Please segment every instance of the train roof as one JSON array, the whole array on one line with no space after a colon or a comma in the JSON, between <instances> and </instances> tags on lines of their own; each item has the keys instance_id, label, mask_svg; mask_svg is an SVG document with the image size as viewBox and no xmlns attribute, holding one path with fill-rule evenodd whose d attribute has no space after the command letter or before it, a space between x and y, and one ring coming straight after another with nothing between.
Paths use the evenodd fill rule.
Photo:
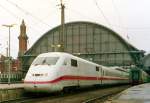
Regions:
<instances>
[{"instance_id":1,"label":"train roof","mask_svg":"<svg viewBox=\"0 0 150 103\"><path fill-rule=\"evenodd\" d=\"M95 65L100 66L100 65L92 62L78 57L68 53L62 52L50 52L46 53L43 53L37 56L40 57L71 57L73 60L73 58L78 60L83 61L87 63L89 63Z\"/></svg>"},{"instance_id":2,"label":"train roof","mask_svg":"<svg viewBox=\"0 0 150 103\"><path fill-rule=\"evenodd\" d=\"M125 69L121 67L117 66L112 66L114 67L109 67L109 68L119 71L129 73L129 70L127 69Z\"/></svg>"},{"instance_id":3,"label":"train roof","mask_svg":"<svg viewBox=\"0 0 150 103\"><path fill-rule=\"evenodd\" d=\"M77 59L79 61L83 61L83 62L91 64L97 66L107 69L109 68L109 71L111 68L112 71L117 70L118 71L127 72L127 71L122 69L118 67L117 68L115 67L108 67L108 68L102 65L97 64L92 62L78 57L68 53L62 52L49 52L47 53L43 53L38 56L39 57L69 57L73 59Z\"/></svg>"},{"instance_id":4,"label":"train roof","mask_svg":"<svg viewBox=\"0 0 150 103\"><path fill-rule=\"evenodd\" d=\"M71 54L63 52L49 52L47 53L43 53L37 56L40 57L50 57L55 56L53 57L60 56L58 57L63 56L71 56Z\"/></svg>"}]
</instances>

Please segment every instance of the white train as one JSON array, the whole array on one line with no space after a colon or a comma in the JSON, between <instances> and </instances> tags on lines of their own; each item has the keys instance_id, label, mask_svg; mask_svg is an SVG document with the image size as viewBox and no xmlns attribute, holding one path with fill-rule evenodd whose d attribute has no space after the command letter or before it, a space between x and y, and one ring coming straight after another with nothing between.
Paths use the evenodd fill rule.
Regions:
<instances>
[{"instance_id":1,"label":"white train","mask_svg":"<svg viewBox=\"0 0 150 103\"><path fill-rule=\"evenodd\" d=\"M107 85L114 84L129 83L129 72L117 67L113 67L111 68L96 64L91 62L72 55L67 53L59 52L52 52L48 53L45 53L38 55L31 65L28 71L24 80L24 86L25 90L33 92L51 92L60 91L64 89L64 88L75 87L80 87L96 85Z\"/></svg>"}]
</instances>

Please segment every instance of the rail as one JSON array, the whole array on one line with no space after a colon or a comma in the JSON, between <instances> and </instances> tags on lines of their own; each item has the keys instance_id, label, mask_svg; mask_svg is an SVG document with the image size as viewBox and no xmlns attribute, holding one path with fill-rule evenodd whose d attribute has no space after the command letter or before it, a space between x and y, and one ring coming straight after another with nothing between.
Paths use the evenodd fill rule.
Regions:
<instances>
[{"instance_id":1,"label":"rail","mask_svg":"<svg viewBox=\"0 0 150 103\"><path fill-rule=\"evenodd\" d=\"M115 95L121 92L122 91L117 92L119 91L116 92L107 94L105 94L101 96L89 99L86 100L81 103L94 103L94 101L104 99L111 96Z\"/></svg>"},{"instance_id":2,"label":"rail","mask_svg":"<svg viewBox=\"0 0 150 103\"><path fill-rule=\"evenodd\" d=\"M89 91L88 88L87 88L76 90L73 92L70 91L69 93L63 93L63 94L59 92L60 93L52 94L51 93L46 96L42 97L41 96L37 98L38 97L34 98L21 100L18 100L14 102L11 101L11 103L33 103L31 102L38 103L59 103L61 100L61 103L94 103L98 101L107 100L107 97L110 97L114 95L119 93L125 89L129 88L131 86L120 86L114 87L116 86L112 87L114 86L107 88L109 87L95 88L89 88ZM35 94L36 96L36 93Z\"/></svg>"}]
</instances>

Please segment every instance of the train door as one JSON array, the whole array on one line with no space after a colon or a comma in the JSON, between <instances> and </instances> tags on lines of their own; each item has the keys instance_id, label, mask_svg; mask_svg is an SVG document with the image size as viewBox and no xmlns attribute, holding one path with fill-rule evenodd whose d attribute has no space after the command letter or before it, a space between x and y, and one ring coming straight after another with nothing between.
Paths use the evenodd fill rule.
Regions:
<instances>
[{"instance_id":1,"label":"train door","mask_svg":"<svg viewBox=\"0 0 150 103\"><path fill-rule=\"evenodd\" d=\"M96 72L97 78L97 83L95 84L101 84L101 67L96 66L96 70L97 74Z\"/></svg>"},{"instance_id":2,"label":"train door","mask_svg":"<svg viewBox=\"0 0 150 103\"><path fill-rule=\"evenodd\" d=\"M35 74L31 74L35 77L33 77L34 85L33 84L34 88L34 91L37 91L36 78L37 75Z\"/></svg>"},{"instance_id":3,"label":"train door","mask_svg":"<svg viewBox=\"0 0 150 103\"><path fill-rule=\"evenodd\" d=\"M102 84L102 78L103 74L102 73L102 67L100 67L99 76L100 84Z\"/></svg>"},{"instance_id":4,"label":"train door","mask_svg":"<svg viewBox=\"0 0 150 103\"><path fill-rule=\"evenodd\" d=\"M105 74L104 69L101 69L101 83L102 85L106 83L104 77L105 79Z\"/></svg>"},{"instance_id":5,"label":"train door","mask_svg":"<svg viewBox=\"0 0 150 103\"><path fill-rule=\"evenodd\" d=\"M75 86L78 85L79 87L79 81L77 77L78 77L79 71L79 65L77 64L79 64L77 60L73 59L71 59L71 73L74 77L74 79L72 81Z\"/></svg>"}]
</instances>

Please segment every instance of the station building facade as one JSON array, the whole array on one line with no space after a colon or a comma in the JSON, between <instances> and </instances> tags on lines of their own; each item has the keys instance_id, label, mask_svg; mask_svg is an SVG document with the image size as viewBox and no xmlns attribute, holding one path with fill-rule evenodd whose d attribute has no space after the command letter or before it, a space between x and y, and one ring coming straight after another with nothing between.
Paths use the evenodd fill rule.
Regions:
<instances>
[{"instance_id":1,"label":"station building facade","mask_svg":"<svg viewBox=\"0 0 150 103\"><path fill-rule=\"evenodd\" d=\"M9 70L8 69L9 66L8 61L9 58L1 54L0 55L0 74L3 73L8 73ZM13 72L17 72L19 69L19 60L17 59L12 59L11 64L11 70L9 71Z\"/></svg>"},{"instance_id":2,"label":"station building facade","mask_svg":"<svg viewBox=\"0 0 150 103\"><path fill-rule=\"evenodd\" d=\"M64 36L63 35L64 40L64 51L80 57L94 62L102 65L111 66L123 66L127 67L131 65L138 65L138 66L142 65L141 62L142 57L144 56L144 52L140 50L139 50L127 42L122 38L117 33L110 29L102 25L95 23L82 21L79 21L75 22L65 23ZM22 67L24 71L27 71L30 65L36 56L42 53L58 51L61 37L61 26L58 26L50 30L40 37L29 50L26 51L24 55L20 56L21 59L22 57Z\"/></svg>"},{"instance_id":3,"label":"station building facade","mask_svg":"<svg viewBox=\"0 0 150 103\"><path fill-rule=\"evenodd\" d=\"M19 47L18 58L16 59L12 59L14 58L10 57L11 60L10 69L11 67L10 71L11 73L14 72L12 73L17 72L19 73L21 71L20 67L21 69L21 65L22 59L19 57L23 55L24 55L24 54L27 49L27 42L28 38L26 32L26 26L24 20L22 20L22 22L20 26L20 34L18 38L19 40ZM7 56L5 56L1 54L0 55L0 74L3 73L8 73L9 71L9 63L8 50L7 52Z\"/></svg>"}]
</instances>

